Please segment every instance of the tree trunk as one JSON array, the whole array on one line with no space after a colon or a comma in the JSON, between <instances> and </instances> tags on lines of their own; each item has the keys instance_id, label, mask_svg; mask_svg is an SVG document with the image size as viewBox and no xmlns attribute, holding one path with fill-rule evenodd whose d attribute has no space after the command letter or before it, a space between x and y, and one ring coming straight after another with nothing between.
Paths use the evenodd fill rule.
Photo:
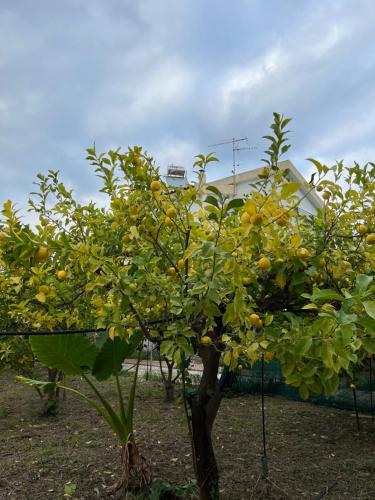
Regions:
<instances>
[{"instance_id":1,"label":"tree trunk","mask_svg":"<svg viewBox=\"0 0 375 500\"><path fill-rule=\"evenodd\" d=\"M198 484L200 491L200 500L210 500L219 498L219 474L214 452L211 434L214 421L220 405L221 396L217 378L218 374L219 362L221 354L213 345L200 346L200 355L204 366L201 380L197 394L190 398L190 402L192 418L192 432L193 436L195 468Z\"/></svg>"},{"instance_id":2,"label":"tree trunk","mask_svg":"<svg viewBox=\"0 0 375 500\"><path fill-rule=\"evenodd\" d=\"M173 382L173 381L168 380L164 382L165 394L165 402L169 403L173 403L175 400L175 385Z\"/></svg>"},{"instance_id":3,"label":"tree trunk","mask_svg":"<svg viewBox=\"0 0 375 500\"><path fill-rule=\"evenodd\" d=\"M126 442L122 445L121 454L121 477L115 484L106 488L106 493L110 495L113 494L122 488L134 491L140 491L146 488L150 485L152 478L151 469L145 458L141 455L135 442L133 434L131 434Z\"/></svg>"},{"instance_id":4,"label":"tree trunk","mask_svg":"<svg viewBox=\"0 0 375 500\"><path fill-rule=\"evenodd\" d=\"M170 403L175 402L175 387L176 381L178 377L173 378L173 369L174 365L173 361L169 360L168 358L164 357L163 358L167 366L167 376L164 372L162 364L162 357L159 358L160 369L165 391L165 402Z\"/></svg>"}]
</instances>

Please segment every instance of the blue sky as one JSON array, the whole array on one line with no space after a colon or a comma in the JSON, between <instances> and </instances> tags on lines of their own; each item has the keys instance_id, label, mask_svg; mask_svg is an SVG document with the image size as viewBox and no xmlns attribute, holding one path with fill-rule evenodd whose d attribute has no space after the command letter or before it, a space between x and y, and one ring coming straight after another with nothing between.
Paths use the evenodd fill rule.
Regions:
<instances>
[{"instance_id":1,"label":"blue sky","mask_svg":"<svg viewBox=\"0 0 375 500\"><path fill-rule=\"evenodd\" d=\"M375 22L375 2L371 0L251 0L65 0L61 3L42 0L2 0L0 8L0 203L10 198L24 207L36 173L51 168L60 170L63 178L84 199L97 199L97 184L88 163L84 161L85 149L95 141L99 150L136 144L145 146L163 170L171 162L190 167L195 154L209 151L208 145L233 137L249 136L249 143L259 149L241 152L239 171L259 166L264 144L260 137L266 133L275 110L293 118L291 140L293 147L288 156L306 176L310 168L304 158L312 156L329 163L339 159L366 161L375 160L375 44L373 34ZM231 147L216 148L222 162L210 170L208 177L212 179L230 174L231 165Z\"/></svg>"}]
</instances>

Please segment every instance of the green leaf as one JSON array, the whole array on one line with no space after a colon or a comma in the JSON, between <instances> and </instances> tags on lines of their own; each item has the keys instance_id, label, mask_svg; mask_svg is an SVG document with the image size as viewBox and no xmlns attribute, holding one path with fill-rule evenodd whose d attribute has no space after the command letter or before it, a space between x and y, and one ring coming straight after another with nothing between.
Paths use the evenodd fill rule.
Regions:
<instances>
[{"instance_id":1,"label":"green leaf","mask_svg":"<svg viewBox=\"0 0 375 500\"><path fill-rule=\"evenodd\" d=\"M304 400L308 399L309 395L309 391L308 387L304 384L299 387L299 393L302 399Z\"/></svg>"},{"instance_id":2,"label":"green leaf","mask_svg":"<svg viewBox=\"0 0 375 500\"><path fill-rule=\"evenodd\" d=\"M284 199L288 198L289 197L295 193L300 189L300 183L296 182L291 182L284 185L283 186L281 192L281 198Z\"/></svg>"},{"instance_id":3,"label":"green leaf","mask_svg":"<svg viewBox=\"0 0 375 500\"><path fill-rule=\"evenodd\" d=\"M362 303L366 312L371 318L375 319L375 301L366 301Z\"/></svg>"},{"instance_id":4,"label":"green leaf","mask_svg":"<svg viewBox=\"0 0 375 500\"><path fill-rule=\"evenodd\" d=\"M62 371L68 375L75 375L80 374L83 370L92 368L95 359L98 351L96 347L87 338L80 335L56 335L34 336L30 335L29 340L32 350L35 355L43 364L49 368L55 368Z\"/></svg>"},{"instance_id":5,"label":"green leaf","mask_svg":"<svg viewBox=\"0 0 375 500\"><path fill-rule=\"evenodd\" d=\"M193 355L194 354L194 350L192 346L185 337L178 337L176 341L178 346L189 356Z\"/></svg>"},{"instance_id":6,"label":"green leaf","mask_svg":"<svg viewBox=\"0 0 375 500\"><path fill-rule=\"evenodd\" d=\"M318 302L337 301L343 301L344 297L338 293L333 290L329 289L326 289L322 290L315 290L312 295L311 298L313 302Z\"/></svg>"},{"instance_id":7,"label":"green leaf","mask_svg":"<svg viewBox=\"0 0 375 500\"><path fill-rule=\"evenodd\" d=\"M123 363L126 357L130 356L138 346L141 340L141 335L133 335L128 342L123 337L114 337L113 341L110 337L106 340L96 358L92 369L92 373L98 381L102 381L107 379L112 375L117 375L121 372Z\"/></svg>"},{"instance_id":8,"label":"green leaf","mask_svg":"<svg viewBox=\"0 0 375 500\"><path fill-rule=\"evenodd\" d=\"M375 339L367 337L363 337L365 338L362 338L362 343L364 348L368 353L375 354Z\"/></svg>"},{"instance_id":9,"label":"green leaf","mask_svg":"<svg viewBox=\"0 0 375 500\"><path fill-rule=\"evenodd\" d=\"M312 344L312 337L305 337L298 341L295 347L296 353L301 356L307 353L309 350Z\"/></svg>"},{"instance_id":10,"label":"green leaf","mask_svg":"<svg viewBox=\"0 0 375 500\"><path fill-rule=\"evenodd\" d=\"M306 304L306 305L302 307L302 309L307 310L314 310L318 309L318 306L316 304L312 303L310 303Z\"/></svg>"},{"instance_id":11,"label":"green leaf","mask_svg":"<svg viewBox=\"0 0 375 500\"><path fill-rule=\"evenodd\" d=\"M370 283L372 282L373 278L374 277L362 274L359 274L356 278L356 291L361 294L365 292L367 289Z\"/></svg>"},{"instance_id":12,"label":"green leaf","mask_svg":"<svg viewBox=\"0 0 375 500\"><path fill-rule=\"evenodd\" d=\"M218 202L216 198L212 196L207 196L204 202L214 206L217 208L219 208L219 206Z\"/></svg>"},{"instance_id":13,"label":"green leaf","mask_svg":"<svg viewBox=\"0 0 375 500\"><path fill-rule=\"evenodd\" d=\"M244 200L241 198L238 198L230 200L227 206L227 211L228 211L234 208L239 208L243 206L244 204Z\"/></svg>"},{"instance_id":14,"label":"green leaf","mask_svg":"<svg viewBox=\"0 0 375 500\"><path fill-rule=\"evenodd\" d=\"M358 325L359 324L364 327L367 331L372 333L375 332L375 320L367 316L365 316L358 321Z\"/></svg>"},{"instance_id":15,"label":"green leaf","mask_svg":"<svg viewBox=\"0 0 375 500\"><path fill-rule=\"evenodd\" d=\"M160 353L168 357L172 355L175 345L172 340L163 340L160 346Z\"/></svg>"},{"instance_id":16,"label":"green leaf","mask_svg":"<svg viewBox=\"0 0 375 500\"><path fill-rule=\"evenodd\" d=\"M221 192L217 187L210 185L208 186L206 186L205 189L212 192L218 196L219 197L221 197Z\"/></svg>"},{"instance_id":17,"label":"green leaf","mask_svg":"<svg viewBox=\"0 0 375 500\"><path fill-rule=\"evenodd\" d=\"M56 387L56 383L54 382L48 382L31 379L20 375L15 377L16 381L23 384L36 388L43 392L43 393L48 394L52 392Z\"/></svg>"},{"instance_id":18,"label":"green leaf","mask_svg":"<svg viewBox=\"0 0 375 500\"><path fill-rule=\"evenodd\" d=\"M291 284L294 285L298 285L303 283L306 282L307 278L307 275L304 273L294 273L292 278L291 280Z\"/></svg>"}]
</instances>

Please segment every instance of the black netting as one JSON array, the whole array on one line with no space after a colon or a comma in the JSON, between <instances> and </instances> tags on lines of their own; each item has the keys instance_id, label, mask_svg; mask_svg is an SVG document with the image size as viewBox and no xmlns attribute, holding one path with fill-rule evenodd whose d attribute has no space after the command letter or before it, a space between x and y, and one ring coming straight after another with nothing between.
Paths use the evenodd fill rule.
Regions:
<instances>
[{"instance_id":1,"label":"black netting","mask_svg":"<svg viewBox=\"0 0 375 500\"><path fill-rule=\"evenodd\" d=\"M257 394L261 392L261 362L257 362L251 367L240 370L230 374L225 367L221 379L221 384L223 391L246 394ZM293 400L302 400L297 389L286 384L278 361L274 360L264 364L264 392L269 395L281 395ZM309 402L343 409L354 410L353 393L349 386L349 381L342 377L338 391L332 396L328 398L321 396L313 396L308 399ZM363 372L356 375L356 393L358 410L364 412L371 412L371 402L370 379L369 372ZM373 393L373 399L375 403L375 396Z\"/></svg>"}]
</instances>

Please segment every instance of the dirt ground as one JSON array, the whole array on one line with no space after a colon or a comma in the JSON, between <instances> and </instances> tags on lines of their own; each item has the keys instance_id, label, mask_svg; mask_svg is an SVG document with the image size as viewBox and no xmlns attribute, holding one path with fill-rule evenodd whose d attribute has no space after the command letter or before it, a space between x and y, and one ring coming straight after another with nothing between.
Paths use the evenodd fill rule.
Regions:
<instances>
[{"instance_id":1,"label":"dirt ground","mask_svg":"<svg viewBox=\"0 0 375 500\"><path fill-rule=\"evenodd\" d=\"M263 480L254 489L261 470L261 427L260 396L240 396L223 399L213 432L221 479L221 497L228 500L277 498L282 499L375 499L375 427L368 415L361 415L361 431L357 433L353 412L332 409L278 398L266 398L269 467L271 483L268 494ZM3 374L0 378L0 499L29 500L64 499L64 486L69 483L77 486L73 498L92 500L104 497L103 487L115 481L119 463L119 451L115 438L93 409L70 394L62 404L59 416L51 418L40 417L40 399L32 389L14 383L11 374ZM143 453L152 464L154 477L173 483L184 484L194 477L191 462L191 454L182 404L164 404L161 383L142 381L136 403L136 438ZM114 399L115 393L111 383L102 384L103 392ZM84 388L82 380L74 380L73 385ZM117 494L116 499L125 498L125 494Z\"/></svg>"}]
</instances>

